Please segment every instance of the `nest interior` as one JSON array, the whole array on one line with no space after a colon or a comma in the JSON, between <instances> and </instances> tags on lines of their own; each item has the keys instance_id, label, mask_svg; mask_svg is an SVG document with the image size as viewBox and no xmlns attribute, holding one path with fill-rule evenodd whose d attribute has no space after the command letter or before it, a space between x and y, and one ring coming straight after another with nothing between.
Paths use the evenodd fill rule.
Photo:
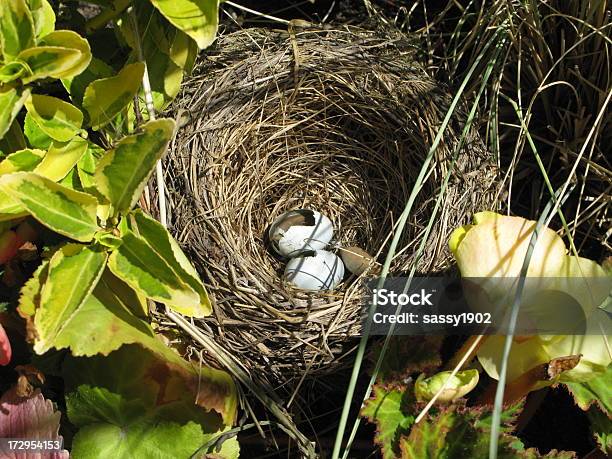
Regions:
<instances>
[{"instance_id":1,"label":"nest interior","mask_svg":"<svg viewBox=\"0 0 612 459\"><path fill-rule=\"evenodd\" d=\"M399 34L343 28L336 29L276 31L249 29L221 36L213 48L203 55L172 108L181 125L167 162L172 228L204 278L214 306L214 315L194 323L239 360L255 379L275 386L290 385L304 376L337 368L354 343L349 339L360 331L363 284L351 277L334 291L308 295L285 286L281 278L285 262L271 252L266 236L270 223L284 211L299 208L316 209L334 221L336 242L345 246L359 246L383 262L397 223L452 100L447 90L430 78L417 61L409 39ZM429 165L424 185L415 201L390 269L391 275L398 275L416 266L418 273L438 273L449 267L448 236L456 226L466 222L474 211L489 207L494 198L495 168L475 129L470 129L460 143L466 113L461 107L454 112ZM440 204L421 258L414 258L439 196ZM449 170L450 176L444 192L440 191Z\"/></svg>"}]
</instances>

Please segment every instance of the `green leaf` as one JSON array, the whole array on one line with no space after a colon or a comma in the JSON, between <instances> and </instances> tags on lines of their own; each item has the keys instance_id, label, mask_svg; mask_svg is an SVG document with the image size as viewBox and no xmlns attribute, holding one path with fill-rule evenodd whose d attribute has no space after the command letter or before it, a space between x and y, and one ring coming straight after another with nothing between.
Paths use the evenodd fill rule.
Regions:
<instances>
[{"instance_id":1,"label":"green leaf","mask_svg":"<svg viewBox=\"0 0 612 459\"><path fill-rule=\"evenodd\" d=\"M0 85L0 140L6 134L30 94L29 88L22 91L8 86Z\"/></svg>"},{"instance_id":2,"label":"green leaf","mask_svg":"<svg viewBox=\"0 0 612 459\"><path fill-rule=\"evenodd\" d=\"M142 53L147 64L147 69L151 87L153 93L158 95L154 100L156 109L161 110L178 94L184 74L191 72L198 50L195 41L183 32L174 27L154 8L148 3L142 2L134 5L138 24L138 29L141 35L141 40L136 39L132 25L130 21L124 21L121 25L121 32L128 43L134 51L133 56L139 56L139 47L143 48Z\"/></svg>"},{"instance_id":3,"label":"green leaf","mask_svg":"<svg viewBox=\"0 0 612 459\"><path fill-rule=\"evenodd\" d=\"M50 260L47 277L40 294L40 306L37 310L34 322L36 330L36 340L33 348L39 355L54 347L60 349L66 346L65 334L72 332L87 333L86 329L74 327L73 322L75 317L83 307L99 280L106 262L107 254L103 251L77 244L69 244L57 251Z\"/></svg>"},{"instance_id":4,"label":"green leaf","mask_svg":"<svg viewBox=\"0 0 612 459\"><path fill-rule=\"evenodd\" d=\"M94 57L85 71L75 77L62 79L62 82L74 103L80 105L83 103L83 99L86 89L93 81L113 76L114 72L111 66L110 66L103 61Z\"/></svg>"},{"instance_id":5,"label":"green leaf","mask_svg":"<svg viewBox=\"0 0 612 459\"><path fill-rule=\"evenodd\" d=\"M58 181L64 178L77 163L88 149L88 141L80 137L76 137L66 143L53 143L43 160L36 168L34 172L40 175L48 178L54 181Z\"/></svg>"},{"instance_id":6,"label":"green leaf","mask_svg":"<svg viewBox=\"0 0 612 459\"><path fill-rule=\"evenodd\" d=\"M17 201L36 219L42 224L62 235L84 242L92 240L95 233L98 229L96 214L97 202L95 198L88 194L75 191L59 185L48 179L32 173L20 172L0 177L0 191L5 193Z\"/></svg>"},{"instance_id":7,"label":"green leaf","mask_svg":"<svg viewBox=\"0 0 612 459\"><path fill-rule=\"evenodd\" d=\"M414 400L408 400L412 393L405 386L389 387L374 385L371 398L366 401L361 411L361 416L365 417L371 422L377 425L375 441L381 449L383 459L393 459L398 457L398 442L400 435L407 432L413 423L415 418L412 412L405 413L406 409L414 403Z\"/></svg>"},{"instance_id":8,"label":"green leaf","mask_svg":"<svg viewBox=\"0 0 612 459\"><path fill-rule=\"evenodd\" d=\"M67 188L78 191L83 191L76 169L72 168L68 172L64 177L57 182L59 184Z\"/></svg>"},{"instance_id":9,"label":"green leaf","mask_svg":"<svg viewBox=\"0 0 612 459\"><path fill-rule=\"evenodd\" d=\"M200 298L197 292L186 283L172 268L168 263L146 240L127 230L122 236L122 244L110 255L108 266L112 272L138 292L148 298L166 304L176 311L189 316L200 317L205 316L207 311L201 307Z\"/></svg>"},{"instance_id":10,"label":"green leaf","mask_svg":"<svg viewBox=\"0 0 612 459\"><path fill-rule=\"evenodd\" d=\"M0 41L2 52L5 61L12 59L22 51L35 45L35 37L34 22L29 8L25 0L3 0L0 3Z\"/></svg>"},{"instance_id":11,"label":"green leaf","mask_svg":"<svg viewBox=\"0 0 612 459\"><path fill-rule=\"evenodd\" d=\"M112 121L114 117L118 114L130 103L140 87L144 71L144 65L141 63L127 64L116 76L93 81L86 88L83 99L83 106L89 116L89 123L93 129L99 129Z\"/></svg>"},{"instance_id":12,"label":"green leaf","mask_svg":"<svg viewBox=\"0 0 612 459\"><path fill-rule=\"evenodd\" d=\"M190 378L171 362L134 345L128 345L106 357L80 358L67 358L63 372L68 388L66 397L69 420L80 429L74 437L72 453L75 457L86 458L112 457L117 459L148 458L188 458L201 447L225 429L222 419L214 413L203 410L193 403L195 395ZM217 385L224 380L202 381L202 386L209 384L209 396L214 394L222 399L231 397L231 393L219 391L224 385ZM227 458L236 457L226 447L217 457ZM128 378L124 369L130 369ZM214 451L201 451L204 455Z\"/></svg>"},{"instance_id":13,"label":"green leaf","mask_svg":"<svg viewBox=\"0 0 612 459\"><path fill-rule=\"evenodd\" d=\"M55 140L61 142L67 142L73 138L80 130L83 122L83 115L80 110L71 104L60 99L54 97L43 95L32 95L25 103L28 113L44 133Z\"/></svg>"},{"instance_id":14,"label":"green leaf","mask_svg":"<svg viewBox=\"0 0 612 459\"><path fill-rule=\"evenodd\" d=\"M34 149L25 149L10 154L2 161L0 163L0 175L23 171L31 171L35 169L37 165L41 162L46 152L42 150Z\"/></svg>"},{"instance_id":15,"label":"green leaf","mask_svg":"<svg viewBox=\"0 0 612 459\"><path fill-rule=\"evenodd\" d=\"M53 142L53 139L43 132L36 122L29 113L26 113L23 130L26 137L31 147L39 149L46 150L50 147Z\"/></svg>"},{"instance_id":16,"label":"green leaf","mask_svg":"<svg viewBox=\"0 0 612 459\"><path fill-rule=\"evenodd\" d=\"M606 372L597 377L584 382L564 383L573 396L576 403L582 410L586 411L594 404L600 407L607 415L612 415L612 365L607 367Z\"/></svg>"},{"instance_id":17,"label":"green leaf","mask_svg":"<svg viewBox=\"0 0 612 459\"><path fill-rule=\"evenodd\" d=\"M214 40L218 26L218 12L219 0L151 0L152 3L168 21L195 40L199 48L203 49L209 46Z\"/></svg>"},{"instance_id":18,"label":"green leaf","mask_svg":"<svg viewBox=\"0 0 612 459\"><path fill-rule=\"evenodd\" d=\"M180 279L198 293L200 300L200 309L197 315L210 315L212 311L212 307L203 283L201 281L197 272L184 253L177 242L159 222L139 210L137 210L132 213L135 224L136 231L148 244L172 269L177 274Z\"/></svg>"},{"instance_id":19,"label":"green leaf","mask_svg":"<svg viewBox=\"0 0 612 459\"><path fill-rule=\"evenodd\" d=\"M127 212L136 204L149 177L153 171L158 160L162 157L173 134L174 122L170 119L161 119L144 124L140 133L124 137L112 150L108 151L98 164L95 176L99 191L108 199L112 206L112 211L114 215Z\"/></svg>"},{"instance_id":20,"label":"green leaf","mask_svg":"<svg viewBox=\"0 0 612 459\"><path fill-rule=\"evenodd\" d=\"M48 0L29 0L30 8L34 22L35 36L39 39L54 31L56 18L52 7Z\"/></svg>"}]
</instances>

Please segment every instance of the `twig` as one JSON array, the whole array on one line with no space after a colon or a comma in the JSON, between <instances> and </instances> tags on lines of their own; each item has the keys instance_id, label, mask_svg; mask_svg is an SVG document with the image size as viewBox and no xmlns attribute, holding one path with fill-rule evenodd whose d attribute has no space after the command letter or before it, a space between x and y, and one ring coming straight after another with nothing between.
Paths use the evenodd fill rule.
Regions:
<instances>
[{"instance_id":1,"label":"twig","mask_svg":"<svg viewBox=\"0 0 612 459\"><path fill-rule=\"evenodd\" d=\"M255 15L261 17L285 24L289 24L290 21L273 16L262 13L240 5L235 3L231 1L226 0L224 3L228 5L238 9Z\"/></svg>"}]
</instances>

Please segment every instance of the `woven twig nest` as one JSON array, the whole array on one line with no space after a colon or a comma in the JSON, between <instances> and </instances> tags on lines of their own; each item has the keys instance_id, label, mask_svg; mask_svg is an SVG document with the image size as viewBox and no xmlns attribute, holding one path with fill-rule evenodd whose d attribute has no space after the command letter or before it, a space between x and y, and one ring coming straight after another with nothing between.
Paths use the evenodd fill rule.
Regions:
<instances>
[{"instance_id":1,"label":"woven twig nest","mask_svg":"<svg viewBox=\"0 0 612 459\"><path fill-rule=\"evenodd\" d=\"M304 374L332 369L341 356L355 344L347 345L347 339L359 333L362 283L351 278L332 292L310 294L291 289L281 281L285 262L273 254L265 234L272 221L286 210L301 208L316 209L334 221L336 241L345 246L358 246L384 261L393 232L437 131L451 102L451 96L416 63L413 48L405 37L344 28L336 30L303 30L290 33L251 29L221 36L213 50L206 51L176 102L173 110L183 124L175 140L168 166L173 231L193 259L206 282L214 304L214 316L194 323L238 359L253 377L275 385L297 380ZM447 240L452 229L468 220L475 210L488 207L493 198L494 167L475 130L469 131L455 164L423 257L417 261L418 273L437 273L449 267ZM427 224L466 120L460 109L452 119L437 150L425 184L415 204L390 270L392 276L408 271L415 262L415 252Z\"/></svg>"}]
</instances>

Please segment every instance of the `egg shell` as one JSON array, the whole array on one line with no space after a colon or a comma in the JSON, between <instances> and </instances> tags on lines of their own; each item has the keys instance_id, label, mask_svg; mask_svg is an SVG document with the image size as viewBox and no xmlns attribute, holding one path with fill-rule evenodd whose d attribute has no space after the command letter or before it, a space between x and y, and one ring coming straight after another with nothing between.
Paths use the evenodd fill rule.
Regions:
<instances>
[{"instance_id":1,"label":"egg shell","mask_svg":"<svg viewBox=\"0 0 612 459\"><path fill-rule=\"evenodd\" d=\"M284 279L289 283L295 287L304 290L313 290L313 291L334 289L342 280L344 276L344 266L341 259L333 253L323 250L319 250L298 257L292 258L287 264L284 274Z\"/></svg>"},{"instance_id":2,"label":"egg shell","mask_svg":"<svg viewBox=\"0 0 612 459\"><path fill-rule=\"evenodd\" d=\"M316 211L308 209L299 209L284 213L274 221L270 228L269 233L270 240L275 251L281 255L290 258L298 255L306 251L314 251L323 249L328 245L332 238L333 234L333 225L330 219Z\"/></svg>"}]
</instances>

